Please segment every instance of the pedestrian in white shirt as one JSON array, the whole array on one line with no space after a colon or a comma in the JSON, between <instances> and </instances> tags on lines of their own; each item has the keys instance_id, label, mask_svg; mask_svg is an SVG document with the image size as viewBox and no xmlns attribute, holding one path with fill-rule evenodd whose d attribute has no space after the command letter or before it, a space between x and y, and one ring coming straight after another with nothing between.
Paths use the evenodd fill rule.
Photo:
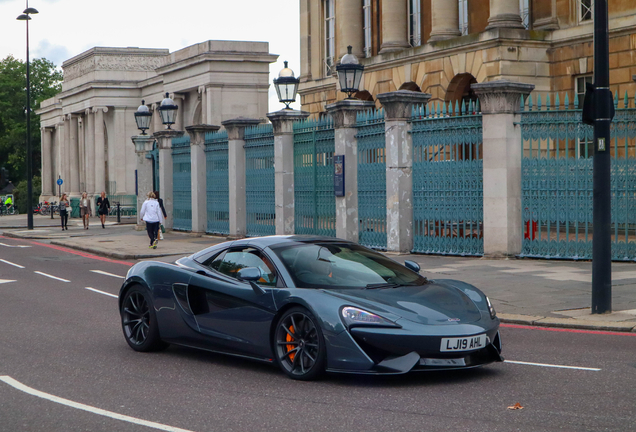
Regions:
<instances>
[{"instance_id":1,"label":"pedestrian in white shirt","mask_svg":"<svg viewBox=\"0 0 636 432\"><path fill-rule=\"evenodd\" d=\"M159 204L153 192L149 192L147 195L147 199L143 203L140 214L141 219L146 222L147 233L150 239L150 248L157 249L157 244L158 230L161 224L163 224L164 218Z\"/></svg>"}]
</instances>

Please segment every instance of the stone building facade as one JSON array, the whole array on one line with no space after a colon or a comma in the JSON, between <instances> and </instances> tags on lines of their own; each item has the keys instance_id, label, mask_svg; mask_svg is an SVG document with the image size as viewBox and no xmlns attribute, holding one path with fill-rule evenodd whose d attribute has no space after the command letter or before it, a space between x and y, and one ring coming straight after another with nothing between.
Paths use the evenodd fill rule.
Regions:
<instances>
[{"instance_id":1,"label":"stone building facade","mask_svg":"<svg viewBox=\"0 0 636 432\"><path fill-rule=\"evenodd\" d=\"M207 41L171 53L166 49L120 48L95 47L64 62L62 66L64 74L61 93L42 102L39 111L42 133L42 198L58 194L57 179L63 179L61 191L75 197L85 191L92 196L104 190L110 194L134 195L136 191L136 154L129 137L139 134L133 115L143 99L153 113L167 92L179 107L174 129L183 130L190 125L213 124L220 125L222 120L242 116L264 119L268 106L269 64L276 61L277 56L269 53L269 44L265 42ZM164 129L159 114L155 112L149 134Z\"/></svg>"},{"instance_id":2,"label":"stone building facade","mask_svg":"<svg viewBox=\"0 0 636 432\"><path fill-rule=\"evenodd\" d=\"M379 108L378 94L403 89L420 91L432 94L432 101L459 101L463 99L475 99L470 84L503 79L533 84L539 93L560 93L561 101L567 91L570 100L583 93L585 81L590 81L593 73L593 1L588 0L301 0L300 20L301 38L301 83L299 91L302 107L314 117L326 112L326 106L346 97L338 90L334 67L350 44L366 69L358 97L364 100L373 100ZM629 0L609 0L611 90L623 97L626 90L632 96L636 87L631 77L636 71L636 2Z\"/></svg>"}]
</instances>

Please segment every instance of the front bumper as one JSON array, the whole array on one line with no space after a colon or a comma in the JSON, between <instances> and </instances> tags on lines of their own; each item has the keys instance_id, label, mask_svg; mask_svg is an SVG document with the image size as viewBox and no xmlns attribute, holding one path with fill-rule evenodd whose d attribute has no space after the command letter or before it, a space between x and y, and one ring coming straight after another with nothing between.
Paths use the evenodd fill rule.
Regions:
<instances>
[{"instance_id":1,"label":"front bumper","mask_svg":"<svg viewBox=\"0 0 636 432\"><path fill-rule=\"evenodd\" d=\"M328 371L344 373L383 374L398 374L414 371L463 369L476 367L503 360L501 353L501 338L498 331L499 324L498 320L488 322L488 325L474 324L466 324L431 326L424 326L404 320L400 320L401 328L388 328L356 327L330 338L328 342ZM441 338L452 337L467 337L486 333L488 342L485 347L477 350L456 352L440 352Z\"/></svg>"}]
</instances>

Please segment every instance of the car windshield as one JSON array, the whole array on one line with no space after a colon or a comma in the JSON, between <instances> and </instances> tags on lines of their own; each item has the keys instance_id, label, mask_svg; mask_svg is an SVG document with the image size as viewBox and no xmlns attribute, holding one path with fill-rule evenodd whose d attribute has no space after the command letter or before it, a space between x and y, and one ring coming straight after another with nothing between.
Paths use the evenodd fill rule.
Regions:
<instances>
[{"instance_id":1,"label":"car windshield","mask_svg":"<svg viewBox=\"0 0 636 432\"><path fill-rule=\"evenodd\" d=\"M418 274L376 252L354 244L314 243L316 244L298 244L290 246L283 246L273 249L284 264L293 279L296 286L306 288L388 288L407 285L412 286L418 286L426 283L426 279Z\"/></svg>"}]
</instances>

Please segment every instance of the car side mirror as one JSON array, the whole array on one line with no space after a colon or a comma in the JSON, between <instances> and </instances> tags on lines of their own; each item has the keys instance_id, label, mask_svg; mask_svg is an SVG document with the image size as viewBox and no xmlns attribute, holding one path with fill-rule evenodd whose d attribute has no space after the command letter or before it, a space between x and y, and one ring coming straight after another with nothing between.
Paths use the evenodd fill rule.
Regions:
<instances>
[{"instance_id":1,"label":"car side mirror","mask_svg":"<svg viewBox=\"0 0 636 432\"><path fill-rule=\"evenodd\" d=\"M260 295L266 292L255 283L261 278L261 270L256 267L247 267L240 269L237 273L237 279L241 281L245 281L250 283L250 285L255 292Z\"/></svg>"},{"instance_id":2,"label":"car side mirror","mask_svg":"<svg viewBox=\"0 0 636 432\"><path fill-rule=\"evenodd\" d=\"M404 265L410 270L416 273L419 273L420 269L421 269L419 264L413 261L409 260L405 260Z\"/></svg>"},{"instance_id":3,"label":"car side mirror","mask_svg":"<svg viewBox=\"0 0 636 432\"><path fill-rule=\"evenodd\" d=\"M255 267L248 267L240 269L237 273L237 279L243 281L250 281L257 282L261 277L261 272L259 268Z\"/></svg>"}]
</instances>

